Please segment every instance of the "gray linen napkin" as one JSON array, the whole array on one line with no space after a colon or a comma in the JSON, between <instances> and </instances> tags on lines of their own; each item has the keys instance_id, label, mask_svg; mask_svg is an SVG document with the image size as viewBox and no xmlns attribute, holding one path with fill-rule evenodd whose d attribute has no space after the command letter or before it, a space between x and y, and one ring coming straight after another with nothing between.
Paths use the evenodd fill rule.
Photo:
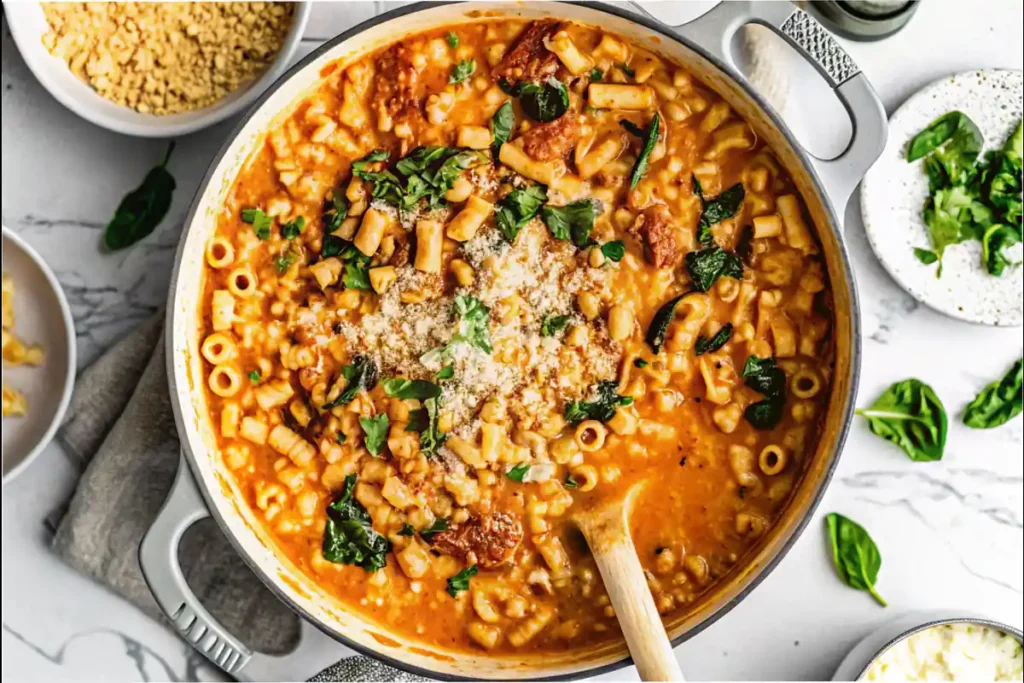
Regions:
<instances>
[{"instance_id":1,"label":"gray linen napkin","mask_svg":"<svg viewBox=\"0 0 1024 683\"><path fill-rule=\"evenodd\" d=\"M79 377L61 438L69 452L80 461L84 471L66 512L58 523L52 549L69 565L107 586L157 620L165 619L145 583L137 560L138 546L168 494L179 463L179 444L172 414L165 370L162 312L111 348ZM290 652L299 640L299 618L273 596L245 564L210 518L195 524L183 539L180 555L185 578L201 601L229 630L254 649L271 655ZM363 656L344 659L314 677L318 681L397 681L420 680Z\"/></svg>"}]
</instances>

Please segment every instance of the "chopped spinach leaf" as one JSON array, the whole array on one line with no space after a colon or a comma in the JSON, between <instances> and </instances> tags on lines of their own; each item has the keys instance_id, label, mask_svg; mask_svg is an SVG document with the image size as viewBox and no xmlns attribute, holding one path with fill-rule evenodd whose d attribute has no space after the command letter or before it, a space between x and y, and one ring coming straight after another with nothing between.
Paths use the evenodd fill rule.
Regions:
<instances>
[{"instance_id":1,"label":"chopped spinach leaf","mask_svg":"<svg viewBox=\"0 0 1024 683\"><path fill-rule=\"evenodd\" d=\"M660 114L656 113L644 131L643 137L644 141L641 151L634 165L630 178L630 189L634 189L646 172L650 158L658 139L660 132Z\"/></svg>"},{"instance_id":2,"label":"chopped spinach leaf","mask_svg":"<svg viewBox=\"0 0 1024 683\"><path fill-rule=\"evenodd\" d=\"M590 70L590 82L600 82L603 78L604 74L603 71L595 67Z\"/></svg>"},{"instance_id":3,"label":"chopped spinach leaf","mask_svg":"<svg viewBox=\"0 0 1024 683\"><path fill-rule=\"evenodd\" d=\"M729 277L741 279L743 275L743 268L742 263L736 255L725 251L718 246L714 246L700 251L693 251L686 254L684 261L694 288L702 292L708 291L720 277Z\"/></svg>"},{"instance_id":4,"label":"chopped spinach leaf","mask_svg":"<svg viewBox=\"0 0 1024 683\"><path fill-rule=\"evenodd\" d=\"M636 358L633 363L635 368L641 369L647 367L650 363L644 359L640 358Z\"/></svg>"},{"instance_id":5,"label":"chopped spinach leaf","mask_svg":"<svg viewBox=\"0 0 1024 683\"><path fill-rule=\"evenodd\" d=\"M913 250L914 255L922 264L929 265L938 261L939 259L938 255L933 251L916 247Z\"/></svg>"},{"instance_id":6,"label":"chopped spinach leaf","mask_svg":"<svg viewBox=\"0 0 1024 683\"><path fill-rule=\"evenodd\" d=\"M565 329L571 319L571 315L546 316L543 320L541 326L541 337L552 337L557 335Z\"/></svg>"},{"instance_id":7,"label":"chopped spinach leaf","mask_svg":"<svg viewBox=\"0 0 1024 683\"><path fill-rule=\"evenodd\" d=\"M276 272L280 275L285 274L298 257L296 253L290 249L285 252L277 256L274 261Z\"/></svg>"},{"instance_id":8,"label":"chopped spinach leaf","mask_svg":"<svg viewBox=\"0 0 1024 683\"><path fill-rule=\"evenodd\" d=\"M269 239L271 235L272 218L259 208L242 209L241 216L242 221L251 225L255 234L261 241Z\"/></svg>"},{"instance_id":9,"label":"chopped spinach leaf","mask_svg":"<svg viewBox=\"0 0 1024 683\"><path fill-rule=\"evenodd\" d=\"M989 429L1002 425L1021 413L1024 405L1024 358L1017 361L1001 380L995 381L986 386L967 406L963 415L963 421L966 426L978 429Z\"/></svg>"},{"instance_id":10,"label":"chopped spinach leaf","mask_svg":"<svg viewBox=\"0 0 1024 683\"><path fill-rule=\"evenodd\" d=\"M490 339L489 323L490 319L490 309L474 296L460 295L455 298L455 307L460 319L456 333L452 339L453 343L463 341L488 353L493 351Z\"/></svg>"},{"instance_id":11,"label":"chopped spinach leaf","mask_svg":"<svg viewBox=\"0 0 1024 683\"><path fill-rule=\"evenodd\" d=\"M603 422L610 420L619 406L630 406L633 402L632 397L619 395L617 391L617 384L613 381L600 381L594 390L595 398L591 401L574 401L566 404L564 414L565 420L571 424L577 424L587 419L593 419Z\"/></svg>"},{"instance_id":12,"label":"chopped spinach leaf","mask_svg":"<svg viewBox=\"0 0 1024 683\"><path fill-rule=\"evenodd\" d=\"M335 436L336 444L343 445L347 441L347 437L345 433L338 431Z\"/></svg>"},{"instance_id":13,"label":"chopped spinach leaf","mask_svg":"<svg viewBox=\"0 0 1024 683\"><path fill-rule=\"evenodd\" d=\"M420 451L429 458L435 456L440 446L445 442L447 435L441 432L438 425L438 398L430 398L423 401L423 406L410 414L410 422L406 430L420 432Z\"/></svg>"},{"instance_id":14,"label":"chopped spinach leaf","mask_svg":"<svg viewBox=\"0 0 1024 683\"><path fill-rule=\"evenodd\" d=\"M478 574L478 568L475 564L450 577L447 581L447 591L450 596L454 598L460 593L469 589L470 579Z\"/></svg>"},{"instance_id":15,"label":"chopped spinach leaf","mask_svg":"<svg viewBox=\"0 0 1024 683\"><path fill-rule=\"evenodd\" d=\"M857 414L866 418L873 433L899 446L913 461L936 461L942 459L947 432L947 416L943 405L931 387L917 379L911 378L892 384L869 408L857 410Z\"/></svg>"},{"instance_id":16,"label":"chopped spinach leaf","mask_svg":"<svg viewBox=\"0 0 1024 683\"><path fill-rule=\"evenodd\" d=\"M346 381L345 389L334 399L321 407L325 411L338 406L347 405L363 390L370 391L376 386L378 379L378 368L372 359L364 355L355 355L352 360L352 364L343 366L341 370L342 375Z\"/></svg>"},{"instance_id":17,"label":"chopped spinach leaf","mask_svg":"<svg viewBox=\"0 0 1024 683\"><path fill-rule=\"evenodd\" d=\"M441 390L439 386L431 382L424 380L392 379L387 379L382 382L383 389L388 397L402 399L416 399L423 400L429 398L435 398L441 395Z\"/></svg>"},{"instance_id":18,"label":"chopped spinach leaf","mask_svg":"<svg viewBox=\"0 0 1024 683\"><path fill-rule=\"evenodd\" d=\"M429 526L421 530L419 533L422 538L429 543L437 533L440 533L449 529L449 521L445 518L436 518Z\"/></svg>"},{"instance_id":19,"label":"chopped spinach leaf","mask_svg":"<svg viewBox=\"0 0 1024 683\"><path fill-rule=\"evenodd\" d=\"M331 191L331 198L325 199L322 215L322 221L325 233L332 233L340 228L341 225L347 216L349 208L349 204L340 188L336 188Z\"/></svg>"},{"instance_id":20,"label":"chopped spinach leaf","mask_svg":"<svg viewBox=\"0 0 1024 683\"><path fill-rule=\"evenodd\" d=\"M510 137L515 124L515 119L513 107L511 102L506 101L495 113L490 121L490 128L492 136L492 143L491 147L494 160L497 162L501 147Z\"/></svg>"},{"instance_id":21,"label":"chopped spinach leaf","mask_svg":"<svg viewBox=\"0 0 1024 683\"><path fill-rule=\"evenodd\" d=\"M304 216L300 215L293 220L285 224L281 228L281 235L286 239L294 239L298 237L305 225L305 220Z\"/></svg>"},{"instance_id":22,"label":"chopped spinach leaf","mask_svg":"<svg viewBox=\"0 0 1024 683\"><path fill-rule=\"evenodd\" d=\"M692 174L692 181L694 193L701 201L702 209L698 224L698 239L703 246L710 247L714 245L714 239L710 229L715 225L735 215L742 205L745 193L742 183L738 183L732 186L713 199L706 199L703 194L702 188L696 176Z\"/></svg>"},{"instance_id":23,"label":"chopped spinach leaf","mask_svg":"<svg viewBox=\"0 0 1024 683\"><path fill-rule=\"evenodd\" d=\"M252 370L248 375L249 379L254 383L258 383L261 379L261 374L259 370Z\"/></svg>"},{"instance_id":24,"label":"chopped spinach leaf","mask_svg":"<svg viewBox=\"0 0 1024 683\"><path fill-rule=\"evenodd\" d=\"M528 464L519 464L512 467L506 471L506 477L511 480L520 483L522 483L525 477L532 467Z\"/></svg>"},{"instance_id":25,"label":"chopped spinach leaf","mask_svg":"<svg viewBox=\"0 0 1024 683\"><path fill-rule=\"evenodd\" d=\"M476 71L476 66L475 61L470 59L459 62L453 69L449 77L449 84L461 84Z\"/></svg>"},{"instance_id":26,"label":"chopped spinach leaf","mask_svg":"<svg viewBox=\"0 0 1024 683\"><path fill-rule=\"evenodd\" d=\"M398 536L409 537L413 536L415 534L415 530L409 523L405 523L397 533Z\"/></svg>"},{"instance_id":27,"label":"chopped spinach leaf","mask_svg":"<svg viewBox=\"0 0 1024 683\"><path fill-rule=\"evenodd\" d=\"M386 564L386 557L392 548L388 539L374 530L368 512L354 497L357 476L353 474L346 477L342 494L327 507L327 518L322 545L322 553L325 559L331 562L358 566L371 573L383 568Z\"/></svg>"},{"instance_id":28,"label":"chopped spinach leaf","mask_svg":"<svg viewBox=\"0 0 1024 683\"><path fill-rule=\"evenodd\" d=\"M529 83L520 83L514 86L514 95L518 97L525 113L533 120L543 123L558 119L567 112L569 105L569 97L567 88L563 83L550 76L543 84Z\"/></svg>"},{"instance_id":29,"label":"chopped spinach leaf","mask_svg":"<svg viewBox=\"0 0 1024 683\"><path fill-rule=\"evenodd\" d=\"M365 434L365 444L368 451L375 457L379 457L382 453L387 440L389 425L389 419L387 414L381 414L373 418L360 417L359 422Z\"/></svg>"},{"instance_id":30,"label":"chopped spinach leaf","mask_svg":"<svg viewBox=\"0 0 1024 683\"><path fill-rule=\"evenodd\" d=\"M634 78L636 74L635 70L629 66L624 62L617 64L618 68L622 70L629 78Z\"/></svg>"},{"instance_id":31,"label":"chopped spinach leaf","mask_svg":"<svg viewBox=\"0 0 1024 683\"><path fill-rule=\"evenodd\" d=\"M685 294L673 298L661 306L653 317L647 332L645 339L655 355L659 353L664 343L668 328L675 316L675 310L679 302L684 298Z\"/></svg>"},{"instance_id":32,"label":"chopped spinach leaf","mask_svg":"<svg viewBox=\"0 0 1024 683\"><path fill-rule=\"evenodd\" d=\"M625 246L623 241L619 240L615 240L601 245L600 250L604 257L613 262L620 262L625 254Z\"/></svg>"},{"instance_id":33,"label":"chopped spinach leaf","mask_svg":"<svg viewBox=\"0 0 1024 683\"><path fill-rule=\"evenodd\" d=\"M458 47L460 43L459 37L453 32L449 31L446 37L447 43L450 48L454 49Z\"/></svg>"},{"instance_id":34,"label":"chopped spinach leaf","mask_svg":"<svg viewBox=\"0 0 1024 683\"><path fill-rule=\"evenodd\" d=\"M645 134L644 129L632 121L627 119L620 120L620 124L626 131L642 139L645 139Z\"/></svg>"},{"instance_id":35,"label":"chopped spinach leaf","mask_svg":"<svg viewBox=\"0 0 1024 683\"><path fill-rule=\"evenodd\" d=\"M774 428L783 417L785 398L786 377L783 371L777 367L774 358L760 359L754 356L749 356L741 373L747 386L765 396L764 400L749 405L743 413L748 422L757 429L766 430Z\"/></svg>"},{"instance_id":36,"label":"chopped spinach leaf","mask_svg":"<svg viewBox=\"0 0 1024 683\"><path fill-rule=\"evenodd\" d=\"M525 188L514 190L497 202L495 216L496 223L502 235L508 243L513 243L523 227L537 215L547 198L547 189L542 185L532 185Z\"/></svg>"},{"instance_id":37,"label":"chopped spinach leaf","mask_svg":"<svg viewBox=\"0 0 1024 683\"><path fill-rule=\"evenodd\" d=\"M726 344L731 337L733 332L733 325L727 322L716 334L709 338L702 335L698 336L694 346L695 352L697 356L716 351Z\"/></svg>"},{"instance_id":38,"label":"chopped spinach leaf","mask_svg":"<svg viewBox=\"0 0 1024 683\"><path fill-rule=\"evenodd\" d=\"M544 206L541 211L542 219L555 239L570 240L579 248L585 248L591 244L590 236L596 216L595 206L591 199L583 199L566 205L562 207Z\"/></svg>"},{"instance_id":39,"label":"chopped spinach leaf","mask_svg":"<svg viewBox=\"0 0 1024 683\"><path fill-rule=\"evenodd\" d=\"M162 162L148 172L140 186L133 190L123 197L105 229L104 242L108 249L115 250L125 248L137 242L153 232L167 213L171 203L176 182L167 169L167 164L175 146L173 140L169 145Z\"/></svg>"},{"instance_id":40,"label":"chopped spinach leaf","mask_svg":"<svg viewBox=\"0 0 1024 683\"><path fill-rule=\"evenodd\" d=\"M563 485L565 489L578 489L578 483L571 473L566 475Z\"/></svg>"},{"instance_id":41,"label":"chopped spinach leaf","mask_svg":"<svg viewBox=\"0 0 1024 683\"><path fill-rule=\"evenodd\" d=\"M454 366L449 365L442 368L435 376L436 380L441 381L448 380L453 378L455 373Z\"/></svg>"}]
</instances>

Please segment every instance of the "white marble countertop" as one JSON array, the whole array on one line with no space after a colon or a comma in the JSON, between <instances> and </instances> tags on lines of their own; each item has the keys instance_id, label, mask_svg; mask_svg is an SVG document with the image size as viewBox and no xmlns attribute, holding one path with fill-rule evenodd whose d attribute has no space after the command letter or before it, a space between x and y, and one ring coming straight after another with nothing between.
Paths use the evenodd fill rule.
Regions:
<instances>
[{"instance_id":1,"label":"white marble countertop","mask_svg":"<svg viewBox=\"0 0 1024 683\"><path fill-rule=\"evenodd\" d=\"M846 237L856 271L863 309L864 357L858 404L868 404L890 382L914 375L933 385L952 414L947 451L942 463L915 463L870 433L862 420L856 420L834 479L810 526L779 566L749 597L714 625L676 650L689 679L827 679L852 645L875 626L909 610L948 608L971 610L1019 627L1024 621L1024 490L1021 419L992 431L967 430L952 416L988 381L1002 375L1022 349L1022 330L985 328L954 321L916 304L884 273L866 242L855 196L846 209ZM163 303L181 221L202 174L233 125L229 122L180 140L170 167L179 184L169 216L154 234L137 246L112 255L100 251L102 229L118 201L162 155L166 143L119 136L82 121L51 98L25 67L4 25L2 42L2 221L36 247L55 270L68 295L76 321L81 368ZM66 500L78 476L74 464L52 443L31 468L3 490L2 676L4 680L149 680L216 679L218 673L166 628L60 563L50 552L46 518ZM890 112L925 83L954 72L985 67L1022 68L1022 5L1016 0L990 0L979 5L948 0L926 0L904 31L880 43L843 43L873 83ZM884 557L878 588L891 604L887 610L839 582L830 566L820 518L829 511L845 512L871 531ZM382 10L381 3L340 3L315 7L301 54L345 28ZM795 129L827 134L844 126L804 126L810 110L799 97L786 109ZM650 7L658 17L677 20L697 13L697 7L666 3ZM635 670L626 670L612 677L635 679Z\"/></svg>"}]
</instances>

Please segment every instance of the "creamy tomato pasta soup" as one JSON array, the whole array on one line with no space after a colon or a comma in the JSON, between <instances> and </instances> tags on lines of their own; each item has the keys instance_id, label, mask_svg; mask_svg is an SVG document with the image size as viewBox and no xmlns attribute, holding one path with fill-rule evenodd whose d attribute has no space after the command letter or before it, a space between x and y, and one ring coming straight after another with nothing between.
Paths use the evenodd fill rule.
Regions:
<instances>
[{"instance_id":1,"label":"creamy tomato pasta soup","mask_svg":"<svg viewBox=\"0 0 1024 683\"><path fill-rule=\"evenodd\" d=\"M633 537L659 610L668 618L686 611L738 563L777 518L815 448L832 371L831 303L817 240L792 183L773 155L727 103L678 66L598 28L551 20L530 23L492 19L408 37L357 61L328 68L319 87L273 130L235 184L208 247L202 314L208 397L222 456L283 553L329 593L394 632L450 648L552 651L620 637L614 613L585 543L568 518L581 502L618 499L637 480L647 480L631 517Z\"/></svg>"}]
</instances>

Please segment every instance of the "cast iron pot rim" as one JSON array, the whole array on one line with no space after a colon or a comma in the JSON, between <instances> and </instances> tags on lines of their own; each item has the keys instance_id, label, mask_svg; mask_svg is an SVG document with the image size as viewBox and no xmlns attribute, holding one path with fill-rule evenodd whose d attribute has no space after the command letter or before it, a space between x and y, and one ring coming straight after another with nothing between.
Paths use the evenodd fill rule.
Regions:
<instances>
[{"instance_id":1,"label":"cast iron pot rim","mask_svg":"<svg viewBox=\"0 0 1024 683\"><path fill-rule=\"evenodd\" d=\"M791 144L820 198L829 219L829 228L835 232L839 256L850 292L851 343L850 390L851 395L828 467L804 515L791 529L788 537L773 557L758 570L740 592L700 623L671 640L673 648L703 631L734 608L771 573L800 537L813 516L834 474L852 422L855 391L860 376L860 307L853 271L832 202L813 167L808 161L808 154L770 105L745 80L735 78L726 64L663 24L644 14L629 12L618 7L597 2L569 0L560 4L577 5L616 16L641 25L694 51L739 85L760 107L763 113ZM411 14L452 4L459 4L457 0L420 2L391 10L360 23L321 45L280 76L248 109L211 162L197 190L186 218L175 259L169 291L169 304L173 301L187 238L203 197L224 157L249 121L281 86L319 57L341 43L378 24ZM450 681L479 680L471 677L441 673L411 665L362 645L327 627L290 599L276 584L265 570L253 559L229 530L203 478L195 475L197 466L188 439L182 439L182 449L207 509L235 550L273 595L299 616L332 639L361 654L408 673L436 680ZM165 338L169 387L174 418L179 435L186 434L174 373L174 305L167 305L165 328L172 331ZM574 680L616 671L633 664L629 654L619 661L567 673L533 678L538 681Z\"/></svg>"}]
</instances>

